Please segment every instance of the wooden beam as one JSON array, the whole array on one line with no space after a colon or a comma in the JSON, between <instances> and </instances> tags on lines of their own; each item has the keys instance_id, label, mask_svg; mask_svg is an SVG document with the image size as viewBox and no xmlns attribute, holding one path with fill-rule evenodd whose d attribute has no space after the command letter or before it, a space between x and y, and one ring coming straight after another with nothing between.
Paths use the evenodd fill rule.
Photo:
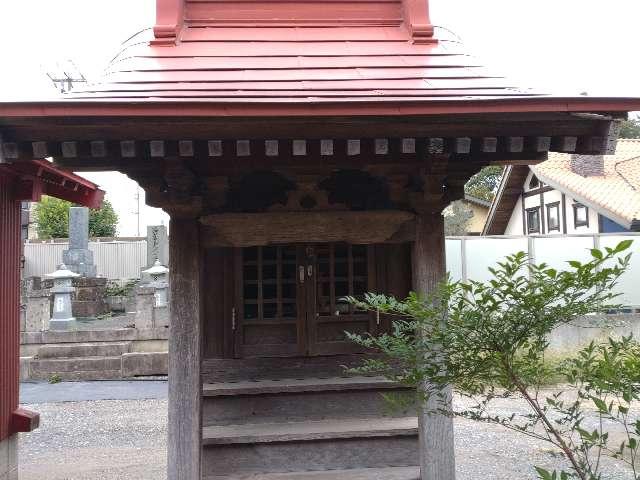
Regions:
<instances>
[{"instance_id":1,"label":"wooden beam","mask_svg":"<svg viewBox=\"0 0 640 480\"><path fill-rule=\"evenodd\" d=\"M32 145L33 155L35 159L43 159L47 157L48 155L48 150L47 143L42 141L34 141L36 142L32 142Z\"/></svg>"},{"instance_id":2,"label":"wooden beam","mask_svg":"<svg viewBox=\"0 0 640 480\"><path fill-rule=\"evenodd\" d=\"M347 140L347 155L350 156L360 155L361 151L361 143L359 139L349 139L351 140Z\"/></svg>"},{"instance_id":3,"label":"wooden beam","mask_svg":"<svg viewBox=\"0 0 640 480\"><path fill-rule=\"evenodd\" d=\"M331 139L322 139L320 142L320 151L322 156L332 156L334 153L334 141Z\"/></svg>"},{"instance_id":4,"label":"wooden beam","mask_svg":"<svg viewBox=\"0 0 640 480\"><path fill-rule=\"evenodd\" d=\"M170 325L168 363L168 464L167 479L172 480L201 480L202 403L201 385L202 337L202 314L200 293L202 288L201 269L203 264L199 244L198 224L196 219L171 218L170 255L171 260L170 281L171 292L170 301L171 320Z\"/></svg>"},{"instance_id":5,"label":"wooden beam","mask_svg":"<svg viewBox=\"0 0 640 480\"><path fill-rule=\"evenodd\" d=\"M66 141L61 143L62 156L66 158L76 158L78 155L77 142L73 141Z\"/></svg>"},{"instance_id":6,"label":"wooden beam","mask_svg":"<svg viewBox=\"0 0 640 480\"><path fill-rule=\"evenodd\" d=\"M194 154L194 146L193 141L189 140L181 140L178 144L179 155L182 157L192 157Z\"/></svg>"},{"instance_id":7,"label":"wooden beam","mask_svg":"<svg viewBox=\"0 0 640 480\"><path fill-rule=\"evenodd\" d=\"M577 146L577 142L578 138L574 136L561 136L557 137L552 138L551 146L552 150L565 153L570 153L575 151Z\"/></svg>"},{"instance_id":8,"label":"wooden beam","mask_svg":"<svg viewBox=\"0 0 640 480\"><path fill-rule=\"evenodd\" d=\"M201 241L204 247L225 246L243 247L304 242L346 242L356 244L373 244L397 239L396 232L406 228L405 224L410 223L415 216L410 212L398 210L381 210L379 211L314 211L214 214L203 217L199 220L207 228L203 228Z\"/></svg>"},{"instance_id":9,"label":"wooden beam","mask_svg":"<svg viewBox=\"0 0 640 480\"><path fill-rule=\"evenodd\" d=\"M106 146L105 141L91 141L90 144L91 157L97 157L102 158L106 157Z\"/></svg>"},{"instance_id":10,"label":"wooden beam","mask_svg":"<svg viewBox=\"0 0 640 480\"><path fill-rule=\"evenodd\" d=\"M120 146L121 156L124 158L132 158L136 156L136 142L132 140L124 140L120 142Z\"/></svg>"},{"instance_id":11,"label":"wooden beam","mask_svg":"<svg viewBox=\"0 0 640 480\"><path fill-rule=\"evenodd\" d=\"M279 144L278 140L265 140L265 155L269 157L277 157L279 153Z\"/></svg>"},{"instance_id":12,"label":"wooden beam","mask_svg":"<svg viewBox=\"0 0 640 480\"><path fill-rule=\"evenodd\" d=\"M376 155L387 155L389 152L389 142L387 138L379 138L374 140L374 150Z\"/></svg>"},{"instance_id":13,"label":"wooden beam","mask_svg":"<svg viewBox=\"0 0 640 480\"><path fill-rule=\"evenodd\" d=\"M421 480L450 480L455 479L455 454L453 420L452 416L430 413L442 406L440 400L431 396L431 400L422 405L419 411L419 433ZM444 220L440 212L424 212L416 218L416 235L413 247L412 266L413 290L420 295L427 295L436 291L440 282L445 278ZM444 394L448 399L447 408L451 408L451 392L449 388ZM427 390L429 385L423 385L422 389Z\"/></svg>"}]
</instances>

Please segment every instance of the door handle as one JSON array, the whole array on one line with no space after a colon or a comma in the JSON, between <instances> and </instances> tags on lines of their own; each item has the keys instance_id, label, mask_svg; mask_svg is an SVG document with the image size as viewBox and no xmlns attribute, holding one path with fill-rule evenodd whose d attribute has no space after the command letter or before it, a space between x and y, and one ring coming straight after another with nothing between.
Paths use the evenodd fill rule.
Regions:
<instances>
[{"instance_id":1,"label":"door handle","mask_svg":"<svg viewBox=\"0 0 640 480\"><path fill-rule=\"evenodd\" d=\"M307 268L307 275L310 279L313 275L313 265L308 265Z\"/></svg>"},{"instance_id":2,"label":"door handle","mask_svg":"<svg viewBox=\"0 0 640 480\"><path fill-rule=\"evenodd\" d=\"M304 284L305 276L305 267L302 265L300 265L299 268L299 282L302 284Z\"/></svg>"}]
</instances>

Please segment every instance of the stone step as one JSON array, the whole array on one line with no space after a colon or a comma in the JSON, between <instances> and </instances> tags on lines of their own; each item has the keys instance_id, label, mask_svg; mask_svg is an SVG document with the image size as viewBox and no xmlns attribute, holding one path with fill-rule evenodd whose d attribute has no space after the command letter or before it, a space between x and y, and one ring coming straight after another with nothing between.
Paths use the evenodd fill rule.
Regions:
<instances>
[{"instance_id":1,"label":"stone step","mask_svg":"<svg viewBox=\"0 0 640 480\"><path fill-rule=\"evenodd\" d=\"M414 395L412 389L391 382L381 377L334 377L330 378L315 378L245 381L203 384L203 422L204 426L250 423L268 423L364 417L406 416L411 414L410 401ZM391 405L382 395L387 394L405 399L407 404L398 408Z\"/></svg>"},{"instance_id":2,"label":"stone step","mask_svg":"<svg viewBox=\"0 0 640 480\"><path fill-rule=\"evenodd\" d=\"M121 356L100 357L92 356L93 357L71 358L60 358L32 360L30 365L31 373L39 375L46 375L76 372L121 370Z\"/></svg>"},{"instance_id":3,"label":"stone step","mask_svg":"<svg viewBox=\"0 0 640 480\"><path fill-rule=\"evenodd\" d=\"M409 467L364 468L360 469L338 470L312 471L260 474L236 476L219 476L217 475L205 477L205 480L420 480L420 472L419 467L415 466Z\"/></svg>"},{"instance_id":4,"label":"stone step","mask_svg":"<svg viewBox=\"0 0 640 480\"><path fill-rule=\"evenodd\" d=\"M50 344L41 346L38 350L38 358L43 359L77 357L113 357L121 355L130 351L130 342L89 342L85 343Z\"/></svg>"},{"instance_id":5,"label":"stone step","mask_svg":"<svg viewBox=\"0 0 640 480\"><path fill-rule=\"evenodd\" d=\"M121 369L116 370L101 370L81 371L65 372L51 373L33 372L29 377L30 380L50 381L52 376L58 377L60 381L87 381L110 380L118 380L123 379Z\"/></svg>"},{"instance_id":6,"label":"stone step","mask_svg":"<svg viewBox=\"0 0 640 480\"><path fill-rule=\"evenodd\" d=\"M326 470L412 466L418 465L418 430L416 417L380 418L373 421L369 418L295 422L270 424L251 424L203 427L203 455L204 475L230 475L264 473L276 473Z\"/></svg>"}]
</instances>

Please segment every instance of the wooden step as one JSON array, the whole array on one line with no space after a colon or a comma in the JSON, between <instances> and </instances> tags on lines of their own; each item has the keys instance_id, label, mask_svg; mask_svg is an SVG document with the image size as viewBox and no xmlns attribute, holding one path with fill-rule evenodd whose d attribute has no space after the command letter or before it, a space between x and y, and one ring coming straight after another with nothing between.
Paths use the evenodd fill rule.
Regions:
<instances>
[{"instance_id":1,"label":"wooden step","mask_svg":"<svg viewBox=\"0 0 640 480\"><path fill-rule=\"evenodd\" d=\"M295 422L270 424L250 424L204 427L203 432L203 462L205 475L219 475L316 471L418 465L418 430L416 417L370 419L366 418Z\"/></svg>"},{"instance_id":2,"label":"wooden step","mask_svg":"<svg viewBox=\"0 0 640 480\"><path fill-rule=\"evenodd\" d=\"M209 426L203 428L203 445L251 444L276 442L307 441L361 437L381 437L417 435L417 417L402 417L400 418L381 418L372 423L370 419L360 419L294 422L270 424L250 424L219 426Z\"/></svg>"},{"instance_id":3,"label":"wooden step","mask_svg":"<svg viewBox=\"0 0 640 480\"><path fill-rule=\"evenodd\" d=\"M420 480L420 474L419 467L415 466L409 467L366 468L361 469L339 470L315 471L261 474L235 476L208 476L204 480Z\"/></svg>"},{"instance_id":4,"label":"wooden step","mask_svg":"<svg viewBox=\"0 0 640 480\"><path fill-rule=\"evenodd\" d=\"M203 422L204 426L250 423L269 423L363 417L407 416L413 414L411 407L395 408L383 397L383 393L404 397L409 405L414 395L412 389L396 384L380 377L333 377L331 378L312 378L232 382L209 384L203 386L204 403L203 408Z\"/></svg>"},{"instance_id":5,"label":"wooden step","mask_svg":"<svg viewBox=\"0 0 640 480\"><path fill-rule=\"evenodd\" d=\"M316 392L331 391L378 390L402 388L401 386L382 377L333 377L329 378L315 378L268 380L244 381L203 384L203 396L208 397L246 395L258 395L280 393Z\"/></svg>"}]
</instances>

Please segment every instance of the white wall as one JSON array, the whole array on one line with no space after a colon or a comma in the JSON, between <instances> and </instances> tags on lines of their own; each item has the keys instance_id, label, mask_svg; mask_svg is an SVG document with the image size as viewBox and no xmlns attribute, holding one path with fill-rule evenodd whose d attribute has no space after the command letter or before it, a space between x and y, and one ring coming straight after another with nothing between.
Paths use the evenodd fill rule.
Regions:
<instances>
[{"instance_id":1,"label":"white wall","mask_svg":"<svg viewBox=\"0 0 640 480\"><path fill-rule=\"evenodd\" d=\"M561 235L565 233L563 219L566 223L566 234L578 234L599 233L598 213L592 208L588 209L589 222L588 226L583 226L575 227L573 206L576 201L570 197L565 195L565 207L563 212L562 205L562 192L555 190L542 193L542 200L541 231L532 235ZM529 208L541 207L540 194L533 194L529 196L520 195L520 196L513 210L505 231L505 235L528 235L527 230L523 231L523 211ZM551 204L559 202L560 218L559 217L560 230L548 232L547 209L547 205ZM525 181L523 186L524 192L530 192L529 183L533 174L530 172Z\"/></svg>"}]
</instances>

